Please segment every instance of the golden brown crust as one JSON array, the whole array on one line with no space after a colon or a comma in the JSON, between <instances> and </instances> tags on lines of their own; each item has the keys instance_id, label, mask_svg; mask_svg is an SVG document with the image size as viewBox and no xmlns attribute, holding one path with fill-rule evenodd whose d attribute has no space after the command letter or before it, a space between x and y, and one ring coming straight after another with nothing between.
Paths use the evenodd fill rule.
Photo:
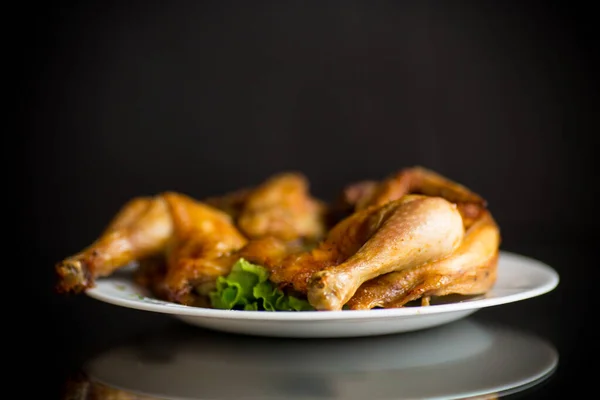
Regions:
<instances>
[{"instance_id":1,"label":"golden brown crust","mask_svg":"<svg viewBox=\"0 0 600 400\"><path fill-rule=\"evenodd\" d=\"M118 269L140 259L160 254L164 251L172 232L172 222L166 206L161 196L153 197L135 198L125 204L119 211L99 238L93 243L82 251L63 260L56 264L55 269L58 276L57 291L62 292L79 292L94 286L95 280L99 277L108 276Z\"/></svg>"},{"instance_id":2,"label":"golden brown crust","mask_svg":"<svg viewBox=\"0 0 600 400\"><path fill-rule=\"evenodd\" d=\"M193 290L195 285L215 280L220 276L226 275L230 270L234 260L230 257L232 253L246 245L247 240L235 226L229 215L215 208L197 201L188 196L173 192L168 192L163 194L173 222L173 234L167 251L166 260L167 269L164 281L168 300L184 304L193 304L196 300Z\"/></svg>"},{"instance_id":3,"label":"golden brown crust","mask_svg":"<svg viewBox=\"0 0 600 400\"><path fill-rule=\"evenodd\" d=\"M490 213L486 212L467 232L459 248L447 257L443 259L406 270L382 275L363 284L346 305L351 309L369 309L377 307L389 308L402 306L423 296L441 296L449 294L459 294L470 295L484 293L495 283L498 251L500 240L499 230Z\"/></svg>"},{"instance_id":4,"label":"golden brown crust","mask_svg":"<svg viewBox=\"0 0 600 400\"><path fill-rule=\"evenodd\" d=\"M462 218L453 204L439 197L409 195L380 206L370 220L368 238L353 255L340 264L328 267L313 274L308 285L308 301L319 310L340 310L364 282L390 272L410 269L427 262L435 261L448 256L458 247L462 240L464 232Z\"/></svg>"},{"instance_id":5,"label":"golden brown crust","mask_svg":"<svg viewBox=\"0 0 600 400\"><path fill-rule=\"evenodd\" d=\"M298 173L288 172L275 175L257 187L248 195L240 213L237 223L241 231L250 238L254 239L274 236L285 241L290 241L302 238L313 240L322 238L325 232L324 213L324 205L310 195L308 181L304 175Z\"/></svg>"},{"instance_id":6,"label":"golden brown crust","mask_svg":"<svg viewBox=\"0 0 600 400\"><path fill-rule=\"evenodd\" d=\"M206 292L212 288L217 278L226 275L237 260L243 258L268 268L272 282L279 287L307 297L317 310L366 309L377 307L400 307L419 299L427 306L431 298L451 294L472 294L486 292L495 283L500 234L483 198L466 187L430 170L418 166L403 169L381 181L363 181L348 186L334 203L328 205L310 194L308 178L296 171L273 175L258 186L199 201L181 193L167 191L154 196L133 198L122 207L96 241L82 251L55 264L58 292L80 292L93 286L96 279L111 274L123 266L137 262L134 280L158 297L181 304L208 306Z\"/></svg>"}]
</instances>

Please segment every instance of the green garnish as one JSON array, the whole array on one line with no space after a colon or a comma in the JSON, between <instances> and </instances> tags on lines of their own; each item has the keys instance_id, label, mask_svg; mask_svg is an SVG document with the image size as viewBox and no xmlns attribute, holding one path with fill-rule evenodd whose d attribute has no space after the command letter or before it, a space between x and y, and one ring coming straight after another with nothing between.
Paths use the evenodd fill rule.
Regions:
<instances>
[{"instance_id":1,"label":"green garnish","mask_svg":"<svg viewBox=\"0 0 600 400\"><path fill-rule=\"evenodd\" d=\"M228 275L217 279L215 290L208 294L213 308L221 309L265 311L310 311L315 309L306 300L288 295L276 287L268 280L269 274L267 269L241 258L236 263Z\"/></svg>"}]
</instances>

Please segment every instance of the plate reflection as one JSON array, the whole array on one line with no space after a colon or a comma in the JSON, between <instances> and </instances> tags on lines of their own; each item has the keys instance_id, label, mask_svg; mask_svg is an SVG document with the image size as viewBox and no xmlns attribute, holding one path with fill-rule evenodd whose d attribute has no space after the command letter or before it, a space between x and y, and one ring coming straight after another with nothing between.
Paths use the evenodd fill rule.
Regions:
<instances>
[{"instance_id":1,"label":"plate reflection","mask_svg":"<svg viewBox=\"0 0 600 400\"><path fill-rule=\"evenodd\" d=\"M527 388L553 372L558 362L558 355L554 347L540 338L502 326L465 319L443 326L421 331L385 336L338 339L284 339L244 336L215 332L187 326L177 326L139 338L104 353L86 363L82 379L70 382L69 391L73 399L303 399L414 399L441 398L450 399L495 396Z\"/></svg>"}]
</instances>

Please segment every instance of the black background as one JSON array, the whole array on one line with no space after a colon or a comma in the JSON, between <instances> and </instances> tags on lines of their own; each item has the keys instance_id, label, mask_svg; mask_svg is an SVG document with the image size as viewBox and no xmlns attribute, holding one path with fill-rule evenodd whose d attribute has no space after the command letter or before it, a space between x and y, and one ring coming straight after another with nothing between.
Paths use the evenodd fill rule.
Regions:
<instances>
[{"instance_id":1,"label":"black background","mask_svg":"<svg viewBox=\"0 0 600 400\"><path fill-rule=\"evenodd\" d=\"M166 322L163 318L113 307L84 297L63 297L53 294L53 263L89 244L123 203L134 196L174 189L199 198L254 184L279 171L294 170L305 172L316 195L328 201L349 181L383 177L403 167L417 164L429 167L467 185L485 197L502 230L504 249L535 257L553 266L562 275L559 288L543 298L484 312L490 318L505 318L548 337L559 347L561 366L545 397L577 375L592 355L586 321L591 315L597 263L594 252L595 196L595 149L589 136L598 129L597 73L592 10L568 2L406 1L340 1L68 2L64 1L21 9L23 32L18 58L22 77L17 97L19 126L24 130L18 193L22 195L17 233L26 239L28 299L42 305L49 319L47 332L32 346L50 366L48 394L61 385L65 374L91 353L108 346L120 338Z\"/></svg>"}]
</instances>

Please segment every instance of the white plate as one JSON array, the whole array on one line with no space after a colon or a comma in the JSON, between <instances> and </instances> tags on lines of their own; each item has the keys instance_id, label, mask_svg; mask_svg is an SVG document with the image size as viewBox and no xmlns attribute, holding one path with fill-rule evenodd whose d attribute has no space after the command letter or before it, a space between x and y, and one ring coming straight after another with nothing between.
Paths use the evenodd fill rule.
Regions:
<instances>
[{"instance_id":1,"label":"white plate","mask_svg":"<svg viewBox=\"0 0 600 400\"><path fill-rule=\"evenodd\" d=\"M556 271L547 265L537 260L517 254L502 251L499 258L497 283L486 295L449 303L432 305L425 307L412 307L349 311L326 311L280 312L223 310L184 306L151 298L143 289L132 283L130 276L117 274L98 280L95 288L85 291L89 296L111 304L141 310L170 314L190 324L212 329L229 332L265 336L290 337L350 337L378 335L412 331L440 325L463 318L482 308L519 301L541 295L554 289L559 284L559 277Z\"/></svg>"},{"instance_id":2,"label":"white plate","mask_svg":"<svg viewBox=\"0 0 600 400\"><path fill-rule=\"evenodd\" d=\"M311 339L297 340L231 335L203 330L181 329L181 325L146 335L101 354L85 363L83 370L89 382L102 384L118 390L161 399L285 399L296 400L319 399L370 400L387 399L461 399L477 396L496 398L527 389L551 375L558 364L558 353L550 343L538 337L496 324L483 323L467 318L438 328L399 335L342 339Z\"/></svg>"}]
</instances>

